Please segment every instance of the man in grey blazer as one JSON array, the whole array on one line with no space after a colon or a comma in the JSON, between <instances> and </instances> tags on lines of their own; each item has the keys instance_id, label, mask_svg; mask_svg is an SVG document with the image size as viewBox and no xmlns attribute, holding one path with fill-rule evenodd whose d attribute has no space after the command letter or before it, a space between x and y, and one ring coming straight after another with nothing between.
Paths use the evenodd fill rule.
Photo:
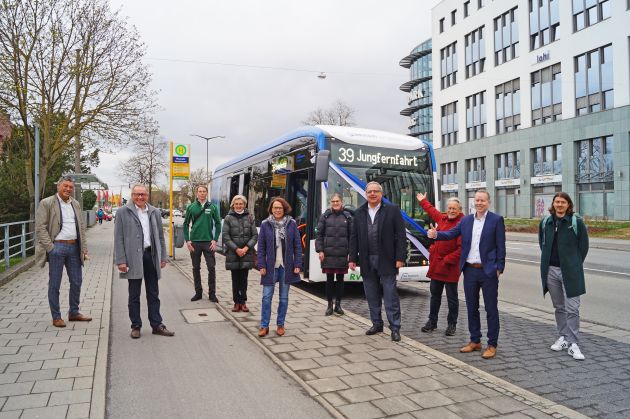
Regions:
<instances>
[{"instance_id":1,"label":"man in grey blazer","mask_svg":"<svg viewBox=\"0 0 630 419\"><path fill-rule=\"evenodd\" d=\"M82 282L82 265L87 256L86 229L83 219L79 202L72 197L74 190L74 179L69 176L62 176L57 183L57 193L42 200L39 204L36 214L36 233L37 239L36 260L42 268L49 261L48 299L52 317L52 324L56 327L66 327L65 323L61 316L59 298L59 293L64 265L68 276L70 284L69 297L69 321L92 321L91 317L83 315L79 311L80 294Z\"/></svg>"},{"instance_id":2,"label":"man in grey blazer","mask_svg":"<svg viewBox=\"0 0 630 419\"><path fill-rule=\"evenodd\" d=\"M131 322L131 337L135 339L139 338L142 325L140 314L140 297L143 277L145 284L149 321L154 334L165 336L174 336L174 332L169 331L163 323L160 313L160 306L158 281L161 275L161 269L167 265L167 256L160 211L147 203L148 191L144 185L135 185L132 189L132 201L117 211L115 222L115 263L118 268L121 278L127 278L129 285L128 309Z\"/></svg>"}]
</instances>

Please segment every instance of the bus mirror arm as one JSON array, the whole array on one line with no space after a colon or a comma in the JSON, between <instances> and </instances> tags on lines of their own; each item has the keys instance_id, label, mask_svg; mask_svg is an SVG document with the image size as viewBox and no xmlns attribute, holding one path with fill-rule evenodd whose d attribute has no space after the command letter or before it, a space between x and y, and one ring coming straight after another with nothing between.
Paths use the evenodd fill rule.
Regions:
<instances>
[{"instance_id":1,"label":"bus mirror arm","mask_svg":"<svg viewBox=\"0 0 630 419\"><path fill-rule=\"evenodd\" d=\"M316 154L315 165L315 181L320 182L327 181L329 168L330 152L329 150L321 150Z\"/></svg>"}]
</instances>

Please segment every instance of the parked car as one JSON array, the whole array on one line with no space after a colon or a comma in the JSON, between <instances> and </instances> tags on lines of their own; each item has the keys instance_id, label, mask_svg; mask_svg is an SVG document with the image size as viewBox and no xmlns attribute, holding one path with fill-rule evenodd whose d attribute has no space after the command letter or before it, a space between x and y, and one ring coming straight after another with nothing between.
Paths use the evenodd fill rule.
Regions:
<instances>
[{"instance_id":1,"label":"parked car","mask_svg":"<svg viewBox=\"0 0 630 419\"><path fill-rule=\"evenodd\" d=\"M167 217L171 214L170 213L169 209L163 208L159 208L159 209L161 213L162 218L169 218Z\"/></svg>"},{"instance_id":2,"label":"parked car","mask_svg":"<svg viewBox=\"0 0 630 419\"><path fill-rule=\"evenodd\" d=\"M178 209L174 209L173 211L173 215L174 217L178 216L176 217L181 217L183 216L182 212Z\"/></svg>"}]
</instances>

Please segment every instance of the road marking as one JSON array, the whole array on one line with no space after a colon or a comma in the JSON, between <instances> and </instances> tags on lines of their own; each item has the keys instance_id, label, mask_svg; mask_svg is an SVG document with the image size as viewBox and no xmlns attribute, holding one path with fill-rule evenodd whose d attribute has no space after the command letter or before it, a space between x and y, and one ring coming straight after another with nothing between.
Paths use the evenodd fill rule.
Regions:
<instances>
[{"instance_id":1,"label":"road marking","mask_svg":"<svg viewBox=\"0 0 630 419\"><path fill-rule=\"evenodd\" d=\"M630 276L630 273L627 273L612 271L598 269L588 268L584 268L584 270L589 271L606 273L619 275L626 276ZM522 259L510 258L506 258L506 260L531 263L538 263L541 261L535 261Z\"/></svg>"}]
</instances>

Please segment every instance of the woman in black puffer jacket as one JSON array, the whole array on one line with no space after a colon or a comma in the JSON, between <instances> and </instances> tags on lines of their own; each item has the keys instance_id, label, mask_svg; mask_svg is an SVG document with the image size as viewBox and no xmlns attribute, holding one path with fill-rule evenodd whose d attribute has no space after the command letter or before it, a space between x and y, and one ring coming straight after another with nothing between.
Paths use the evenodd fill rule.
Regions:
<instances>
[{"instance_id":1,"label":"woman in black puffer jacket","mask_svg":"<svg viewBox=\"0 0 630 419\"><path fill-rule=\"evenodd\" d=\"M343 316L344 312L341 306L341 300L343 296L344 276L348 270L349 242L353 226L351 213L344 209L341 195L335 192L330 199L331 207L322 214L318 223L315 248L318 253L323 273L327 274L326 291L328 306L326 312L327 316L333 314L333 295L335 299L334 313Z\"/></svg>"},{"instance_id":2,"label":"woman in black puffer jacket","mask_svg":"<svg viewBox=\"0 0 630 419\"><path fill-rule=\"evenodd\" d=\"M225 218L222 229L222 241L227 250L225 261L226 270L230 270L232 277L232 285L234 306L232 312L250 312L246 304L247 298L247 285L248 271L255 266L255 259L254 247L258 238L258 234L254 219L249 213L246 207L247 201L245 197L241 195L236 195L232 200L230 206L231 210Z\"/></svg>"}]
</instances>

